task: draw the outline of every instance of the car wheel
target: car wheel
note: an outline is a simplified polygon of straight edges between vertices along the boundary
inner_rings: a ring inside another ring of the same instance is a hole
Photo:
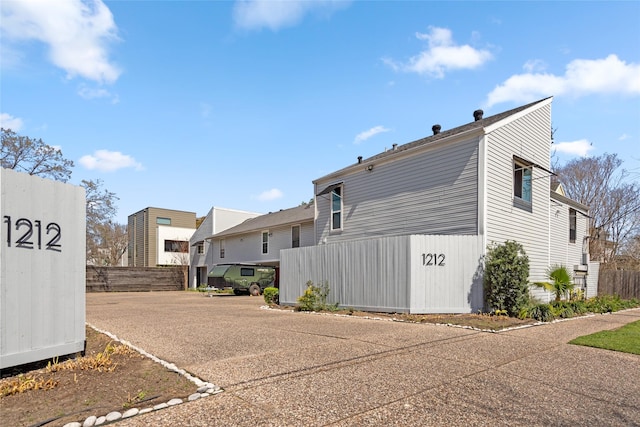
[[[242,293],[239,289],[233,289],[233,293],[238,296],[239,295],[243,294]]]
[[[249,291],[250,295],[255,296],[259,296],[261,292],[260,286],[258,284],[254,283],[249,287]]]

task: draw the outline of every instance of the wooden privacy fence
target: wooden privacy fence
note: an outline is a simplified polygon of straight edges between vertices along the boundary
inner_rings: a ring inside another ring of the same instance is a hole
[[[188,266],[164,267],[108,267],[86,266],[86,292],[129,292],[152,291],[166,291],[185,290],[187,286],[188,276]]]
[[[617,295],[624,299],[640,298],[640,271],[610,270],[601,271],[599,272],[598,291],[598,295]]]

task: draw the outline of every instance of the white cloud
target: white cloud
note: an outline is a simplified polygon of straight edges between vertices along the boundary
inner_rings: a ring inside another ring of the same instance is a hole
[[[49,1],[26,0],[3,2],[2,13],[2,35],[5,43],[9,40],[37,40],[49,46],[49,58],[52,63],[66,71],[69,79],[78,76],[101,83],[110,83],[115,81],[121,73],[118,67],[110,62],[108,55],[108,44],[117,40],[117,29],[111,12],[101,0],[63,0]]]
[[[578,97],[593,94],[607,94],[640,95],[640,64],[628,64],[612,54],[603,59],[591,60],[575,59],[566,66],[565,74],[560,76],[547,73],[529,73],[514,75],[498,86],[489,95],[485,106],[489,107],[499,103],[511,101],[516,102],[528,102],[542,97],[564,95]]]
[[[125,168],[134,168],[138,170],[144,169],[140,163],[136,162],[134,158],[117,151],[98,150],[92,155],[85,155],[79,159],[79,163],[86,168],[90,170],[97,170],[103,172],[110,172]]]
[[[587,156],[590,151],[594,148],[590,142],[585,139],[575,141],[567,142],[554,143],[552,147],[556,152],[583,157]]]
[[[535,60],[529,60],[523,65],[523,69],[527,72],[529,73],[536,72],[540,72],[544,71],[547,67],[547,65],[544,61],[537,59],[533,59]]]
[[[23,125],[23,121],[19,118],[14,117],[7,113],[0,113],[0,127],[14,131],[12,132],[17,132],[21,129]]]
[[[321,12],[329,15],[335,11],[348,5],[349,1],[324,0],[290,1],[280,0],[238,0],[235,4],[233,13],[236,26],[243,29],[256,30],[261,29],[265,27],[270,29],[276,31],[284,27],[291,27],[301,22],[306,15],[312,12]]]
[[[355,144],[359,144],[376,135],[377,134],[390,131],[391,130],[382,126],[376,126],[360,133],[356,136],[354,142]]]
[[[627,134],[625,133],[621,135],[618,139],[619,141],[623,141],[628,139],[631,137]]]
[[[461,69],[475,69],[492,59],[493,55],[488,50],[476,49],[468,45],[456,45],[452,38],[452,31],[446,28],[430,27],[430,33],[415,33],[417,40],[424,40],[428,42],[428,48],[411,58],[405,63],[395,61],[384,57],[382,61],[396,71],[412,72],[437,78],[443,78],[446,72]]]
[[[119,101],[119,97],[113,94],[109,91],[103,88],[91,88],[85,85],[81,85],[78,90],[78,95],[87,100],[94,99],[105,98],[110,99],[113,104],[117,104]]]
[[[282,191],[276,188],[275,188],[268,190],[261,193],[257,198],[258,200],[263,201],[270,201],[282,198],[284,194],[283,193]]]

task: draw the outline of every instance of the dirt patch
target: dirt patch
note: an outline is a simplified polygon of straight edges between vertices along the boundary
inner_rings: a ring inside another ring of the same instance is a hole
[[[537,322],[533,319],[521,319],[500,315],[478,314],[418,314],[396,313],[376,313],[347,309],[337,309],[339,310],[321,311],[321,313],[360,317],[375,318],[416,323],[424,323],[453,325],[469,327],[484,330],[497,331],[509,328],[533,324]],[[293,307],[289,307],[272,305],[271,308],[291,311],[295,311]]]
[[[123,412],[130,408],[145,408],[177,398],[184,399],[196,391],[197,387],[193,382],[113,340],[87,326],[87,347],[85,356],[44,366],[36,364],[11,370],[3,370],[0,382],[0,418],[4,426],[61,426],[74,421],[82,422],[90,415],[101,416],[113,411]]]

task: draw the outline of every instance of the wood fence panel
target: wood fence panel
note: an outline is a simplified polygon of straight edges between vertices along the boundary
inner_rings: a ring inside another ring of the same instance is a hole
[[[86,292],[130,292],[153,291],[166,291],[185,290],[187,286],[188,274],[188,266],[164,267],[108,267],[86,266]]]
[[[598,296],[607,295],[617,295],[624,299],[636,298],[640,299],[640,271],[635,271],[613,270],[603,271],[601,270],[599,274],[598,291]]]

